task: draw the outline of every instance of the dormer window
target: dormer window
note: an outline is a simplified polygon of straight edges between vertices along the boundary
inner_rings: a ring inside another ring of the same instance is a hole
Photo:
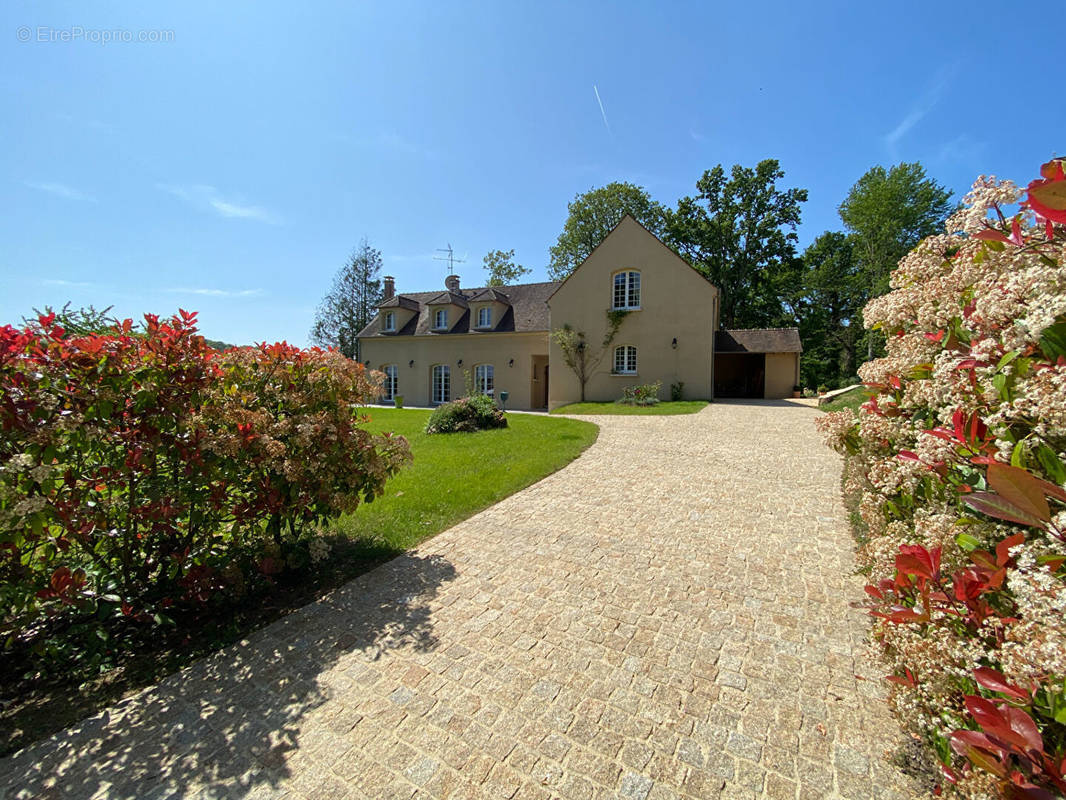
[[[387,332],[391,332],[395,331],[395,312],[389,311],[384,314],[383,325],[383,330]]]
[[[640,290],[641,276],[639,271],[624,271],[616,273],[613,278],[612,310],[632,310],[640,308]]]
[[[492,325],[492,311],[491,307],[481,307],[477,313],[477,328],[490,328]]]
[[[439,330],[445,330],[448,326],[448,313],[447,309],[439,309],[435,311],[434,318],[434,329]]]

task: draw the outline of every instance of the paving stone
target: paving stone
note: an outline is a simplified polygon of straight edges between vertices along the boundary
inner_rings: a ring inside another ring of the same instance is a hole
[[[0,796],[139,800],[179,786],[181,796],[320,798],[504,797],[510,800],[629,798],[869,797],[871,782],[884,798],[909,797],[921,789],[878,755],[905,741],[883,703],[883,688],[861,659],[870,621],[849,604],[863,596],[840,494],[840,458],[821,446],[812,422],[819,412],[796,402],[726,400],[690,416],[593,418],[602,427],[597,442],[569,466],[209,658],[37,745],[0,761]]]

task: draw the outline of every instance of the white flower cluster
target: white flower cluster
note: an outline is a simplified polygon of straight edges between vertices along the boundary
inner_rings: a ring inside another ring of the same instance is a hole
[[[999,593],[999,607],[1017,622],[993,616],[971,630],[954,614],[934,607],[928,624],[898,624],[878,619],[874,634],[895,675],[914,674],[918,686],[893,686],[890,699],[903,725],[923,738],[947,738],[956,728],[973,725],[961,701],[977,666],[993,667],[1020,686],[1066,679],[1066,583],[1040,557],[1066,555],[1066,545],[1052,533],[992,519],[962,505],[957,483],[972,483],[980,491],[984,465],[971,459],[979,453],[1009,463],[1012,457],[1044,479],[1051,476],[1042,466],[1049,456],[1066,464],[1066,365],[1045,354],[1042,336],[1066,315],[1066,237],[1060,227],[1053,242],[1030,220],[1021,223],[1022,243],[985,242],[974,237],[1023,196],[1015,184],[981,176],[965,199],[965,206],[947,222],[947,233],[926,239],[900,262],[891,279],[892,292],[871,301],[864,310],[864,323],[885,333],[887,354],[860,367],[862,380],[881,393],[856,416],[847,411],[824,416],[818,425],[828,444],[848,455],[843,488],[865,526],[858,560],[873,583],[893,579],[900,546],[910,544],[941,550],[941,570],[946,577],[973,566],[969,551],[978,548],[995,554],[998,541],[1024,530],[1026,542],[1012,551],[1016,561]],[[967,798],[999,796],[988,774],[976,770],[950,791]],[[1057,530],[1066,532],[1066,512],[1052,500]],[[958,420],[963,420],[963,443],[955,438]]]

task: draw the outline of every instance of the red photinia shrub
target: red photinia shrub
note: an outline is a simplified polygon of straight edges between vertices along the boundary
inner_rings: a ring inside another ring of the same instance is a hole
[[[109,334],[70,337],[46,314],[31,329],[0,328],[0,600],[4,606],[0,632],[5,639],[32,639],[44,614],[111,613],[145,619],[176,603],[202,603],[257,576],[266,581],[282,562],[278,548],[313,526],[381,493],[384,482],[410,458],[404,439],[372,435],[361,427],[358,406],[379,393],[376,376],[338,353],[279,344],[215,352],[196,334],[195,315],[183,311],[168,321],[146,314],[144,330],[135,332],[129,319]]]
[[[864,312],[866,325],[886,334],[886,354],[860,370],[871,396],[857,416],[842,411],[820,422],[831,443],[847,455],[845,492],[856,497],[866,536],[858,557],[872,579],[867,591],[877,640],[892,669],[890,701],[904,726],[924,738],[942,762],[946,792],[965,797],[1058,797],[1066,790],[1066,444],[1066,248],[1064,176],[1061,160],[1045,165],[1026,193],[995,179],[980,179],[943,236],[930,237],[898,264],[889,294],[870,302]],[[1022,210],[1009,218],[1002,209],[1017,202]]]

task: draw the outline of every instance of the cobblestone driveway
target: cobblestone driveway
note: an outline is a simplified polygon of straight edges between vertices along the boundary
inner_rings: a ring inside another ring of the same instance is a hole
[[[329,799],[374,797],[621,798],[906,798],[913,788],[882,756],[901,742],[873,681],[881,672],[856,660],[868,623],[849,603],[861,595],[838,493],[839,459],[818,444],[811,407],[768,402],[712,405],[698,415],[670,417],[599,417],[600,440],[573,464],[310,606],[120,705],[0,764],[0,797],[160,799],[172,797]]]

